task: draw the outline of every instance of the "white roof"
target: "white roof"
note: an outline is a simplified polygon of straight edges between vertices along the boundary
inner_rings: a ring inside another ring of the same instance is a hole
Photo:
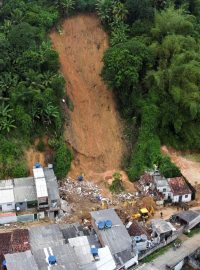
[[[36,191],[37,197],[37,198],[46,197],[48,196],[47,187],[45,178],[35,178]]]
[[[116,268],[116,265],[114,260],[111,254],[110,250],[108,246],[104,246],[106,247],[100,248],[98,250],[98,255],[100,259],[100,260],[95,262],[96,266],[97,269],[100,270],[112,270]]]
[[[11,188],[0,189],[0,204],[7,203],[12,203],[14,202],[14,198],[13,187],[9,187]]]
[[[87,236],[81,236],[77,237],[68,239],[70,245],[73,247],[76,254],[78,258],[78,260],[80,264],[84,264],[91,263],[94,259],[92,253],[91,255],[91,250],[89,242]]]
[[[44,178],[44,173],[43,168],[34,168],[33,171],[34,178]]]

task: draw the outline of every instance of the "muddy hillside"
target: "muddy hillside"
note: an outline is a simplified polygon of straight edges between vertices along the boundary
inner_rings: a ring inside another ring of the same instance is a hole
[[[59,54],[61,66],[61,70],[67,82],[66,91],[72,102],[74,109],[72,110],[67,109],[70,118],[69,122],[66,126],[65,135],[66,140],[74,151],[75,158],[72,165],[70,175],[74,177],[82,173],[89,177],[97,177],[107,171],[119,169],[124,155],[125,147],[123,136],[123,131],[122,122],[116,108],[114,98],[112,92],[107,89],[100,76],[101,69],[103,64],[102,61],[103,54],[108,46],[108,38],[106,34],[103,30],[97,17],[91,14],[89,15],[81,15],[70,18],[63,23],[62,34],[55,31],[51,33],[51,37],[54,47]]]

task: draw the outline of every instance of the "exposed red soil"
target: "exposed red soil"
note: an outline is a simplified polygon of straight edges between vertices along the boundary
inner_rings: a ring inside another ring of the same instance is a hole
[[[185,154],[186,153],[182,153],[171,148],[168,148],[165,146],[162,147],[162,152],[170,156],[172,161],[180,168],[181,172],[187,179],[191,184],[195,185],[200,184],[200,162],[195,161],[191,160],[187,157],[186,159]]]
[[[61,71],[67,82],[66,91],[74,106],[73,112],[68,110],[70,120],[65,129],[65,139],[74,151],[74,160],[71,167],[70,176],[75,177],[83,172],[87,178],[103,178],[102,173],[112,170],[119,170],[126,147],[123,138],[123,131],[122,122],[117,111],[113,95],[113,93],[107,89],[101,78],[100,73],[103,65],[102,61],[103,53],[108,47],[108,39],[107,35],[103,30],[97,17],[91,14],[85,14],[72,17],[64,21],[62,35],[55,31],[50,34],[54,47],[59,54],[61,66]]]
[[[45,144],[45,151],[43,152],[38,151],[36,148],[39,141],[39,138],[36,139],[34,143],[25,153],[26,158],[29,170],[30,175],[34,174],[33,173],[32,170],[34,165],[39,162],[43,167],[47,166],[47,164],[52,157],[52,149],[51,151],[48,145],[48,137],[46,136],[42,139]]]

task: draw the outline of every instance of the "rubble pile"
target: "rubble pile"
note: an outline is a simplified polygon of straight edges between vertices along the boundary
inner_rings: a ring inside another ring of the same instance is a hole
[[[98,186],[91,182],[85,181],[75,181],[70,178],[67,178],[66,180],[59,189],[60,189],[61,193],[63,192],[67,195],[68,194],[77,195],[80,197],[86,197],[91,199],[89,200],[96,200],[94,201],[100,200],[102,199],[101,190]]]

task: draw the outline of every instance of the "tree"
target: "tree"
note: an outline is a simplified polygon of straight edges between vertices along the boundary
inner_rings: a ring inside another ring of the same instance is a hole
[[[8,106],[10,105],[5,105],[5,103],[2,103],[0,106],[0,130],[3,131],[7,132],[8,133],[13,128],[15,128],[14,122],[15,122],[12,117],[12,114],[11,114],[13,110]]]
[[[128,15],[127,17],[128,21],[130,24],[136,21],[137,20],[142,20],[144,19],[149,21],[153,21],[154,17],[154,9],[152,0],[126,0],[125,3],[126,6],[128,11]]]
[[[57,0],[56,3],[57,6],[59,10],[62,15],[69,15],[69,13],[73,10],[75,5],[75,1],[73,0]]]
[[[58,178],[59,179],[63,179],[69,171],[72,159],[72,155],[71,153],[64,142],[60,142],[60,143],[57,149],[56,150],[54,161],[54,163],[55,173]]]
[[[126,7],[123,3],[116,1],[114,3],[113,10],[114,20],[117,24],[118,22],[120,23],[125,21],[127,17],[128,11]]]
[[[103,24],[108,26],[108,25],[114,21],[113,14],[113,9],[115,2],[115,0],[97,0],[96,7],[97,13],[101,20]]]

